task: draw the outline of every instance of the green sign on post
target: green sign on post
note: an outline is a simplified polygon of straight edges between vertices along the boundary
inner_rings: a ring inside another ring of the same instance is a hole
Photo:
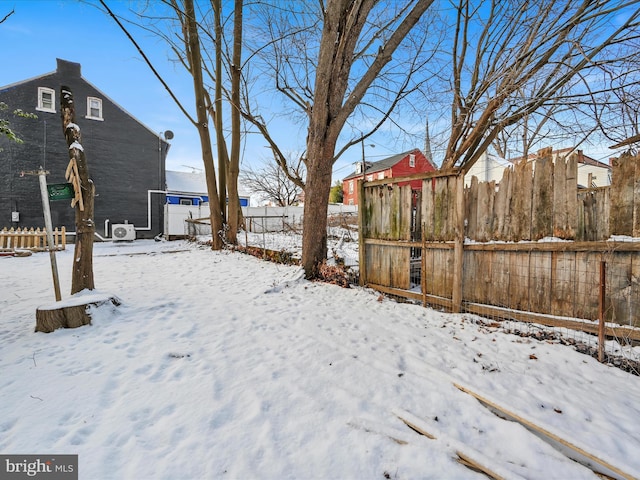
[[[47,185],[48,196],[51,201],[60,200],[64,200],[73,199],[75,195],[74,189],[72,183],[63,183],[61,184],[55,184]]]

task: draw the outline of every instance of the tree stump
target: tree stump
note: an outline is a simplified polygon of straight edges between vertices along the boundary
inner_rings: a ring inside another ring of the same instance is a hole
[[[92,295],[90,299],[89,296],[80,296],[76,299],[71,300],[37,308],[36,313],[36,323],[35,332],[40,332],[49,333],[59,328],[76,328],[84,325],[91,324],[90,307],[98,307],[110,303],[115,306],[119,306],[121,303],[117,297],[103,297],[98,299],[96,295]]]

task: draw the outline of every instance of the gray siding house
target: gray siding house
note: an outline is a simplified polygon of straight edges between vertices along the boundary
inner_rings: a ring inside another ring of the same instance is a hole
[[[80,127],[90,175],[96,187],[95,208],[96,234],[104,238],[112,237],[113,224],[132,224],[137,238],[152,238],[163,232],[163,206],[165,202],[165,161],[169,145],[160,134],[150,130],[81,76],[81,64],[57,59],[57,69],[53,72],[5,86],[0,87],[0,101],[9,107],[2,115],[11,122],[11,128],[24,143],[11,142],[4,136],[0,138],[0,227],[44,227],[44,219],[38,177],[23,174],[43,167],[48,173],[47,184],[65,183],[65,171],[70,158],[63,134],[60,113],[60,86],[65,85],[73,91],[76,113],[76,123]],[[53,228],[65,226],[68,232],[75,232],[74,211],[68,200],[51,202]],[[16,108],[39,117],[35,119],[11,115]]]

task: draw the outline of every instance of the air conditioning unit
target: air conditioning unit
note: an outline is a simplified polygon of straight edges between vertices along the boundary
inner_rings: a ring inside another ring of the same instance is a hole
[[[135,229],[133,224],[112,224],[112,237],[114,241],[131,241],[136,239],[136,234]]]

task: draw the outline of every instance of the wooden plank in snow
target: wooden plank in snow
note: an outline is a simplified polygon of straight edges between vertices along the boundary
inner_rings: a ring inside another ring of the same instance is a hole
[[[520,423],[531,432],[553,446],[566,456],[577,462],[598,473],[604,474],[612,478],[622,480],[636,480],[633,476],[612,464],[608,461],[599,457],[570,441],[537,424],[523,415],[507,408],[488,398],[473,391],[468,388],[454,382],[454,386],[463,392],[475,397],[479,402],[501,417]]]
[[[454,449],[460,463],[465,466],[472,469],[483,473],[496,480],[523,480],[521,476],[497,464],[495,459],[490,459],[480,452],[471,447],[445,435],[444,433],[439,431],[433,426],[428,424],[423,420],[408,412],[400,410],[395,410],[394,413],[405,425],[414,431],[430,439],[443,441]]]

